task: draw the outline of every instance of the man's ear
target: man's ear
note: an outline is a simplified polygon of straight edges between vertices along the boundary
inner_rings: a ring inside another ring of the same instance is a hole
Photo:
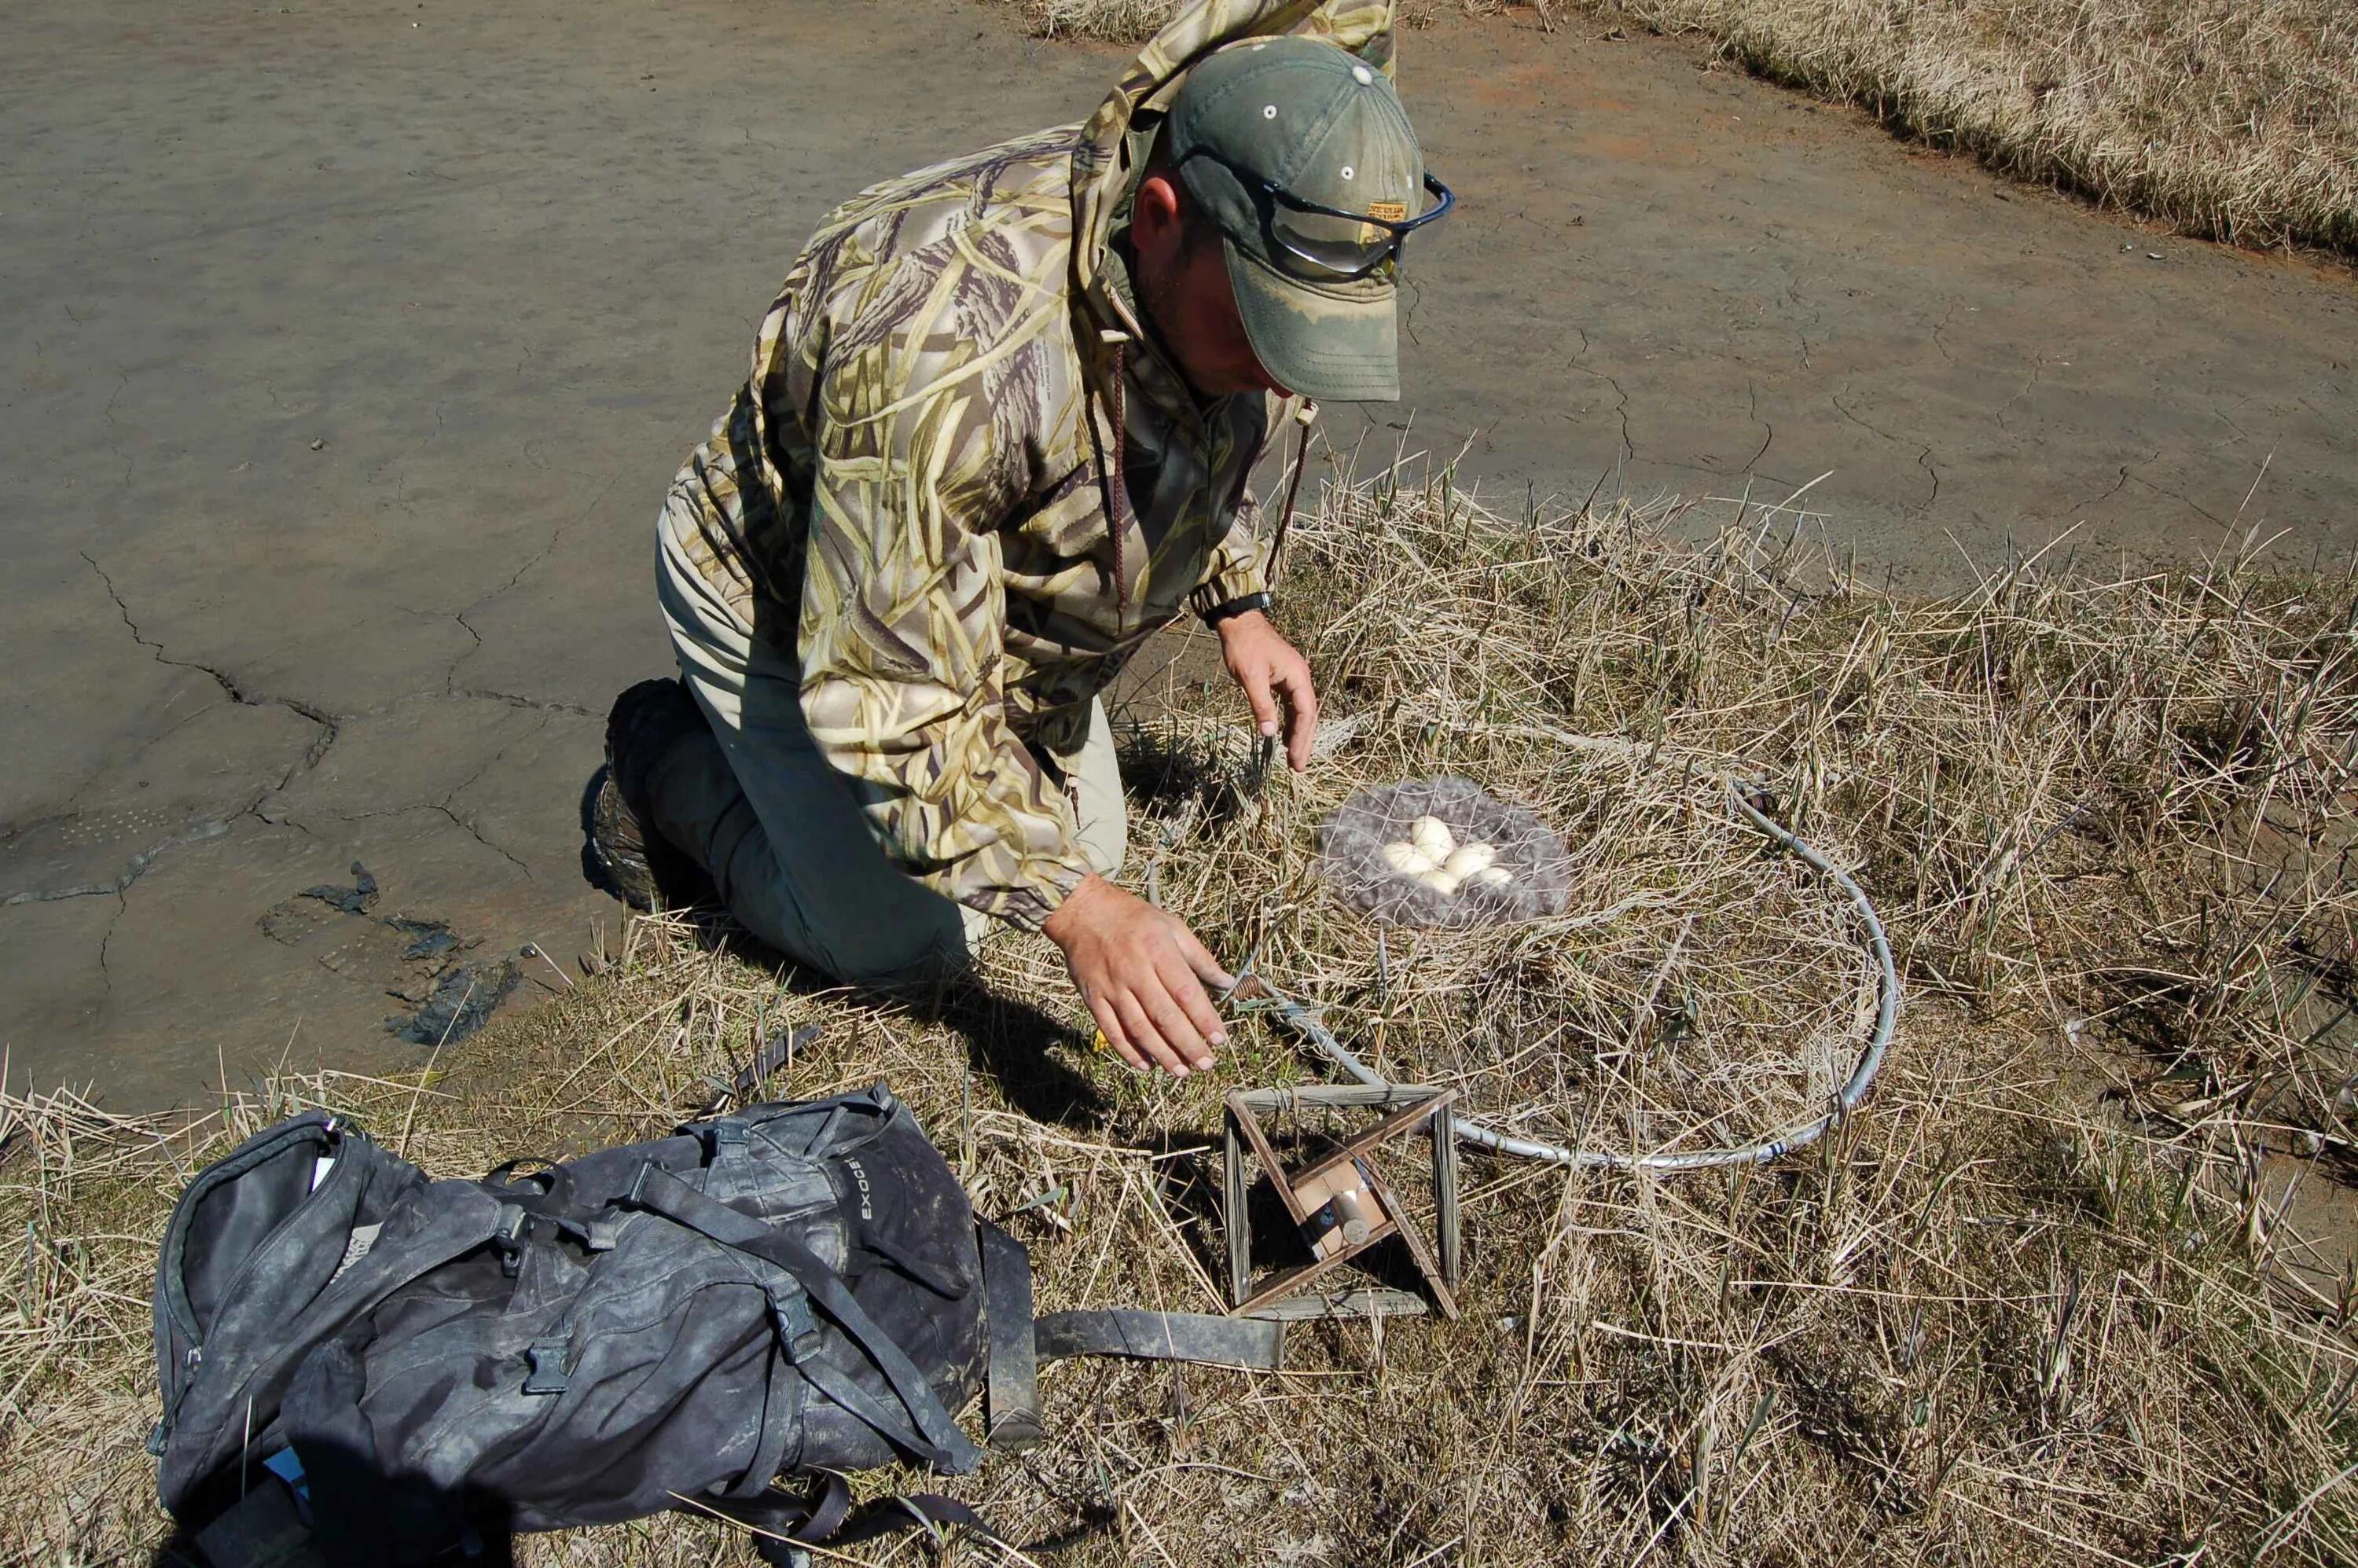
[[[1182,197],[1170,173],[1159,171],[1146,175],[1133,196],[1130,222],[1133,245],[1141,254],[1154,254],[1159,259],[1177,247],[1183,226]]]

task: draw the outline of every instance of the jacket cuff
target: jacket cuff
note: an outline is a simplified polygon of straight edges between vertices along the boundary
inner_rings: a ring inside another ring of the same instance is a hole
[[[1026,880],[1020,885],[995,887],[966,901],[970,906],[1023,930],[1037,932],[1092,870],[1086,863],[1073,864],[1058,860],[1035,859],[1025,861],[1022,871]]]
[[[1237,568],[1213,576],[1189,596],[1189,608],[1200,618],[1229,602],[1255,595],[1268,595],[1269,588],[1264,573],[1256,567]]]

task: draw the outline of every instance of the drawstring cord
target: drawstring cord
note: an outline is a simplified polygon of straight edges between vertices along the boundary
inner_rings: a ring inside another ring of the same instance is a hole
[[[1126,604],[1127,583],[1122,547],[1128,526],[1122,510],[1128,500],[1126,483],[1126,342],[1113,345],[1113,379],[1111,419],[1113,429],[1112,482],[1108,514],[1111,538],[1113,571],[1116,593],[1116,628],[1127,627]]]
[[[1110,541],[1118,626],[1126,623],[1127,581],[1124,559],[1126,487],[1126,339],[1108,333],[1112,357],[1109,417],[1114,440],[1110,462],[1093,420],[1087,422],[1100,475],[1105,476],[1106,513]],[[1305,399],[1293,416],[1299,427],[1294,454],[1264,577],[1274,582],[1304,474],[1311,429],[1319,411],[1315,401]]]
[[[1315,401],[1305,400],[1294,416],[1299,427],[1294,460],[1275,530],[1268,564],[1264,576],[1269,583],[1274,584],[1306,463],[1307,445],[1312,426],[1319,411]]]
[[[1127,496],[1125,473],[1126,374],[1126,336],[1109,330],[1100,339],[1111,348],[1112,362],[1111,388],[1107,397],[1114,446],[1110,461],[1095,419],[1088,415],[1085,402],[1084,415],[1104,496],[1104,508],[1112,555],[1111,569],[1116,600],[1116,630],[1126,622],[1127,589],[1123,546],[1126,525],[1123,510]]]

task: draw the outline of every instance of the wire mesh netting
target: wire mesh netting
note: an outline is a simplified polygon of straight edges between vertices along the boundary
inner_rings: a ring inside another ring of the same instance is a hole
[[[1562,912],[1569,884],[1570,864],[1563,839],[1524,807],[1497,799],[1467,778],[1445,775],[1368,789],[1354,795],[1320,825],[1317,835],[1319,874],[1347,905],[1380,922],[1426,926],[1460,926],[1536,919]],[[1452,874],[1452,860],[1472,855],[1463,873]],[[1422,836],[1439,823],[1439,841]]]

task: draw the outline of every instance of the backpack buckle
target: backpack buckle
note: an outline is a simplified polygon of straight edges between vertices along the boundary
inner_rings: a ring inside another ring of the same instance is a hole
[[[741,1172],[750,1160],[750,1124],[742,1119],[728,1116],[700,1125],[698,1133],[707,1169],[713,1173]],[[708,1192],[715,1191],[708,1177],[704,1185]]]
[[[525,1352],[529,1369],[521,1391],[528,1395],[563,1394],[569,1382],[563,1364],[569,1345],[567,1337],[560,1336],[535,1340],[527,1345]]]
[[[619,1221],[605,1219],[579,1220],[568,1217],[552,1217],[551,1222],[559,1235],[573,1238],[586,1250],[593,1254],[613,1250],[619,1238]]]
[[[803,1291],[784,1282],[773,1282],[764,1287],[768,1302],[789,1361],[798,1364],[819,1352],[823,1344],[817,1321]]]
[[[514,1204],[503,1204],[489,1241],[501,1254],[501,1270],[503,1278],[514,1279],[518,1277],[524,1239],[531,1217],[525,1209]]]

